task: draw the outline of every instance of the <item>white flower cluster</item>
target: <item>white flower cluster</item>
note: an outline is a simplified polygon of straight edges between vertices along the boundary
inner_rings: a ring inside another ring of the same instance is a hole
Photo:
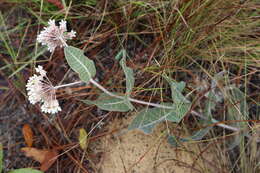
[[[66,41],[76,36],[76,32],[72,30],[69,32],[67,32],[67,30],[66,21],[62,20],[59,22],[59,26],[56,26],[55,21],[56,20],[49,20],[48,25],[50,26],[44,28],[37,37],[37,41],[41,43],[43,45],[47,45],[50,52],[52,52],[54,51],[56,47],[63,47],[67,46],[67,45]]]
[[[38,66],[36,69],[36,71],[39,75],[34,74],[32,77],[30,77],[27,83],[26,88],[28,92],[28,98],[30,103],[32,104],[41,103],[41,108],[42,112],[55,114],[56,113],[60,111],[61,111],[61,109],[58,102],[56,98],[56,91],[55,89],[49,80],[46,75],[47,73],[43,68],[42,66]]]

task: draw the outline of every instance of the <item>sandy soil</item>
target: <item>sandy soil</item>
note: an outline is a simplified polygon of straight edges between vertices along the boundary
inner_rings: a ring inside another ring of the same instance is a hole
[[[215,172],[217,168],[213,163],[215,157],[212,151],[201,152],[206,145],[204,144],[186,144],[179,148],[172,147],[167,141],[164,134],[166,127],[164,123],[160,125],[154,130],[153,134],[149,135],[137,130],[132,131],[128,131],[126,127],[133,117],[125,119],[116,119],[107,126],[108,130],[121,129],[118,133],[114,133],[102,139],[100,148],[105,152],[102,159],[98,166],[101,173],[171,173],[204,172]]]

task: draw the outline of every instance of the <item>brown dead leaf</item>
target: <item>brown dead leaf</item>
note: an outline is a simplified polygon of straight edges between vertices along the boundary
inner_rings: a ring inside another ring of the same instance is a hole
[[[31,147],[25,147],[20,150],[23,151],[27,157],[31,157],[35,160],[41,163],[41,165],[40,169],[43,171],[45,171],[49,169],[56,160],[58,155],[58,152],[55,150],[39,149]]]
[[[25,140],[25,144],[26,143],[28,147],[32,147],[33,141],[33,132],[31,128],[28,124],[25,124],[22,129],[23,135]]]

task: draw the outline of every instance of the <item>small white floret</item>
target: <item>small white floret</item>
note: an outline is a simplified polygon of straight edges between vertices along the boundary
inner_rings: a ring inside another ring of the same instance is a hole
[[[42,76],[34,75],[31,77],[30,77],[27,83],[26,88],[28,92],[28,98],[30,103],[33,104],[34,104],[41,101],[41,97],[42,87],[41,80],[43,79]]]
[[[57,113],[57,112],[61,111],[61,107],[60,107],[58,102],[55,98],[55,101],[54,99],[47,102],[44,102],[41,107],[42,112],[53,114]]]
[[[42,76],[46,76],[47,72],[44,70],[42,66],[38,66],[36,69],[36,72],[40,74]]]

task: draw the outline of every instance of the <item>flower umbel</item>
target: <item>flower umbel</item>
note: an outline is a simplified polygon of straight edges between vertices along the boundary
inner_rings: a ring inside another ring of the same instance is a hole
[[[60,111],[61,111],[61,109],[58,102],[56,98],[56,90],[51,83],[46,74],[48,73],[44,70],[43,70],[42,66],[38,66],[36,69],[36,71],[39,75],[34,74],[32,77],[30,77],[27,83],[26,88],[28,92],[28,97],[29,101],[31,104],[35,104],[39,102],[41,104],[41,108],[42,112],[55,114],[56,113]]]
[[[43,45],[47,45],[50,52],[52,52],[54,51],[56,47],[63,47],[67,46],[67,45],[66,41],[76,36],[76,32],[72,30],[69,32],[67,32],[67,30],[66,21],[62,20],[59,22],[59,26],[56,26],[55,21],[56,20],[49,20],[48,25],[50,26],[44,28],[37,37],[37,41],[41,43]]]

